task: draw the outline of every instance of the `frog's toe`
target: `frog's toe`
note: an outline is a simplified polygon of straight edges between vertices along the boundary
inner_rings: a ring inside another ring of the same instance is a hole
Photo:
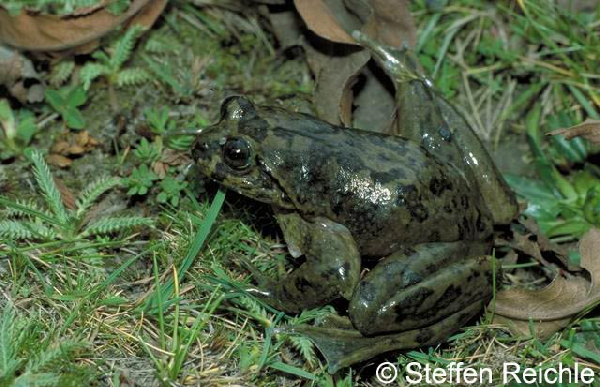
[[[259,288],[268,288],[273,285],[273,281],[259,269],[248,259],[242,256],[238,256],[229,260],[239,267],[249,271],[252,275],[252,277],[257,284]]]

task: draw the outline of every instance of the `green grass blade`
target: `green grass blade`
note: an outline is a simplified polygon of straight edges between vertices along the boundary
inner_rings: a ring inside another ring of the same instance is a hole
[[[181,265],[178,270],[180,280],[183,278],[188,268],[191,266],[197,255],[202,248],[208,237],[212,227],[224,202],[225,196],[225,191],[219,190],[215,196],[204,221],[198,230],[191,244]],[[173,293],[173,281],[170,280],[162,287],[161,292],[162,300],[168,300]],[[148,310],[156,306],[157,296],[155,293],[146,303],[144,306],[144,310]]]
[[[316,381],[317,379],[316,375],[315,375],[297,367],[292,366],[279,361],[269,364],[269,368],[270,368],[286,373],[294,375],[310,380]]]

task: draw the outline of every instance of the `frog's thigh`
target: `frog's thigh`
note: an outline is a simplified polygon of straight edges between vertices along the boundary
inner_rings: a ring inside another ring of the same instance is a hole
[[[306,308],[324,305],[333,300],[341,297],[350,299],[359,281],[360,271],[360,254],[357,246],[348,229],[344,226],[323,218],[317,218],[312,222],[308,222],[295,213],[278,213],[277,218],[283,230],[285,239],[292,256],[305,255],[306,261],[282,280],[271,287],[271,298],[274,306],[289,312],[296,312]]]
[[[488,300],[492,293],[492,276],[491,259],[485,257],[489,244],[482,242],[463,241],[459,242],[431,243],[418,245],[408,252],[393,254],[382,261],[362,279],[353,296],[349,308],[349,316],[354,326],[363,334],[368,335],[377,333],[403,331],[432,324],[473,304]]]

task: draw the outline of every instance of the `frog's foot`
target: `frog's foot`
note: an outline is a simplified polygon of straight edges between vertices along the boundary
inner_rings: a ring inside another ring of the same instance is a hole
[[[247,258],[243,256],[239,256],[231,260],[233,262],[239,266],[251,272],[253,278],[258,284],[258,288],[267,288],[273,281],[267,276]]]
[[[422,243],[407,252],[393,254],[382,261],[362,279],[349,304],[349,316],[355,328],[365,335],[371,335],[406,331],[433,324],[444,318],[476,304],[480,306],[491,298],[493,289],[493,275],[491,259],[484,256],[490,246],[487,242],[471,241]]]
[[[377,41],[365,34],[357,30],[352,32],[352,37],[363,46],[370,50],[373,57],[393,79],[397,84],[415,80],[423,81],[428,87],[432,87],[432,83],[424,74],[414,53],[409,48],[397,48],[385,45]]]
[[[409,349],[427,345],[432,345],[443,341],[478,313],[483,306],[483,302],[479,301],[468,306],[461,310],[430,326],[396,333],[370,337],[364,336],[356,330],[339,328],[315,327],[304,325],[284,328],[278,330],[288,333],[296,333],[304,335],[313,341],[328,362],[328,371],[333,374],[342,368],[360,362],[389,351]]]

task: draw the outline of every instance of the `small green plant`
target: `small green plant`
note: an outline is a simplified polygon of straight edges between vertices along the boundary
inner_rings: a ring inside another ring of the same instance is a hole
[[[129,196],[136,195],[144,195],[148,193],[149,189],[153,186],[153,182],[158,179],[158,176],[149,168],[147,164],[143,164],[138,167],[134,167],[130,177],[125,180],[125,184],[129,189],[127,193]]]
[[[161,154],[162,150],[162,142],[159,141],[155,141],[151,143],[145,138],[142,138],[139,144],[134,151],[134,155],[143,163],[151,164],[159,158]]]
[[[72,86],[70,87],[64,87],[58,90],[52,89],[47,89],[45,93],[46,100],[52,107],[55,111],[59,113],[69,128],[80,130],[84,128],[86,124],[84,118],[78,108],[86,103],[88,97],[86,91],[82,88],[78,86]]]
[[[76,357],[86,347],[85,343],[69,340],[63,340],[59,343],[51,345],[44,340],[40,341],[42,333],[47,330],[34,318],[24,318],[17,315],[14,307],[9,303],[3,307],[0,316],[0,386],[13,387],[38,386],[74,386],[85,385],[91,381],[90,374],[83,367],[76,365]]]
[[[537,104],[529,114],[526,121],[527,136],[534,155],[534,160],[540,179],[533,179],[510,175],[505,178],[517,193],[529,202],[525,213],[536,219],[543,233],[550,237],[561,237],[566,240],[579,238],[593,226],[600,226],[600,170],[597,166],[585,162],[589,146],[585,140],[578,138],[567,140],[561,135],[553,136],[545,148],[541,139],[540,118],[541,108]],[[548,131],[570,127],[573,123],[567,112],[560,112],[548,118]],[[568,166],[576,164],[584,165],[583,169],[574,169],[567,176],[560,172],[556,165]]]
[[[177,123],[169,118],[169,111],[167,107],[164,107],[160,109],[152,108],[145,111],[146,118],[152,132],[157,135],[155,142],[164,138],[165,145],[169,148],[175,150],[189,150],[195,138],[193,135],[177,134]],[[199,114],[192,125],[194,127],[198,127],[198,121],[201,121],[200,126],[207,126],[208,121],[202,118]]]
[[[40,208],[35,202],[20,200],[14,201],[0,194],[0,204],[8,209],[6,219],[0,221],[0,237],[26,241],[37,240],[49,241],[58,239],[64,242],[72,242],[97,236],[116,232],[137,226],[146,225],[152,225],[152,221],[147,218],[131,216],[103,217],[92,222],[87,222],[86,217],[88,211],[99,197],[109,190],[121,184],[119,178],[100,178],[89,185],[78,195],[75,211],[65,208],[60,194],[42,154],[37,151],[31,151],[30,155],[36,182],[39,187],[47,208]]]
[[[162,191],[157,196],[157,201],[160,203],[169,203],[174,207],[178,206],[180,197],[183,190],[187,187],[188,183],[184,181],[180,181],[170,176],[168,176],[160,182],[160,186]]]
[[[6,99],[0,99],[0,127],[2,128],[1,137],[0,159],[5,160],[22,154],[25,148],[30,144],[33,137],[38,129],[33,114],[27,110],[19,110],[16,115]]]
[[[51,65],[51,71],[49,75],[49,82],[53,87],[58,88],[69,80],[73,73],[75,69],[76,65],[74,59],[63,59]]]
[[[95,51],[92,56],[96,61],[85,64],[81,70],[80,77],[85,90],[89,89],[93,80],[100,77],[104,77],[107,81],[110,101],[113,108],[117,109],[117,100],[114,91],[114,87],[120,87],[138,85],[150,79],[149,73],[142,68],[138,67],[123,68],[123,66],[130,58],[137,38],[145,29],[144,27],[137,25],[130,28],[113,44],[106,51],[102,50]]]

